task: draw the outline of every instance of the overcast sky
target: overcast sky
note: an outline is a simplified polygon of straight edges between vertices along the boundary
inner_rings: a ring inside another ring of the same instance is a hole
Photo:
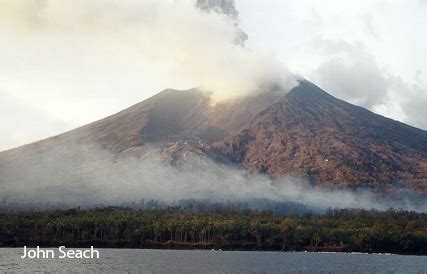
[[[166,88],[183,89],[201,85],[220,91],[217,96],[223,98],[233,90],[237,94],[255,89],[262,82],[273,80],[288,85],[289,71],[307,78],[337,97],[365,107],[375,112],[427,130],[427,0],[360,0],[356,1],[318,0],[236,0],[236,7],[239,13],[240,26],[225,16],[199,11],[184,0],[103,0],[65,0],[61,1],[35,0],[0,0],[0,150],[9,148],[51,136],[112,114],[149,97]],[[248,35],[244,50],[232,42],[240,28]]]

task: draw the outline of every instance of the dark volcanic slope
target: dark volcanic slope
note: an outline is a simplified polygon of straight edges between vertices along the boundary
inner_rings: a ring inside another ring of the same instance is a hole
[[[210,100],[208,94],[197,89],[183,91],[168,89],[142,102],[109,117],[63,134],[21,147],[0,153],[0,175],[11,172],[8,171],[22,169],[26,166],[32,166],[33,170],[38,168],[43,169],[46,164],[61,158],[67,163],[67,175],[71,169],[79,176],[82,171],[86,174],[88,169],[95,170],[97,165],[95,164],[90,167],[85,166],[88,159],[93,159],[93,162],[104,161],[92,153],[101,149],[103,154],[107,153],[117,159],[121,159],[131,156],[139,157],[151,149],[160,149],[169,153],[172,159],[188,152],[206,154],[215,158],[226,160],[209,146],[212,142],[220,140],[228,134],[248,123],[253,117],[283,95],[283,92],[273,91],[230,101],[214,104]],[[0,187],[2,180],[0,176]]]
[[[195,88],[187,91],[166,90],[117,114],[61,135],[15,149],[0,153],[0,180],[13,182],[13,178],[7,178],[4,174],[30,166],[36,171],[46,166],[53,166],[59,159],[65,163],[62,177],[76,176],[84,179],[86,175],[95,172],[99,165],[90,163],[101,163],[112,155],[115,161],[134,156],[138,157],[153,148],[167,152],[173,161],[190,153],[203,154],[226,163],[230,161],[241,164],[251,170],[275,176],[289,174],[309,176],[316,184],[353,187],[370,186],[382,192],[392,186],[402,187],[409,186],[427,194],[427,132],[386,118],[333,97],[307,81],[301,81],[299,85],[287,94],[278,91],[263,93],[213,105],[207,94]],[[101,153],[93,155],[92,151],[101,149]]]
[[[302,81],[298,87],[260,113],[238,133],[230,135],[214,146],[230,159],[242,163],[251,170],[264,172],[274,176],[288,174],[307,175],[317,183],[330,185],[369,186],[380,189],[393,183],[401,186],[406,180],[423,192],[427,192],[427,132],[375,114],[363,108],[349,104],[330,95],[311,83]]]

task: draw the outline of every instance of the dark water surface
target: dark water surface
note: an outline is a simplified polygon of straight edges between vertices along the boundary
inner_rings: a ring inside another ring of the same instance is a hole
[[[229,251],[185,251],[163,250],[113,249],[99,249],[101,259],[21,259],[23,248],[2,248],[0,252],[0,272],[82,272],[89,273],[98,272],[107,273],[111,272],[120,273],[128,272],[135,273],[165,272],[170,273],[244,273],[250,272],[267,273],[381,273],[427,273],[427,256],[411,256],[368,254],[307,253],[299,252],[292,253],[278,252],[251,252]]]

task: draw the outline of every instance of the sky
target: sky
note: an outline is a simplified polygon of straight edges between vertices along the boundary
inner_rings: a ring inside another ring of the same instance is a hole
[[[352,1],[326,0],[322,1],[308,0],[236,0],[237,18],[218,13],[201,11],[189,0],[62,0],[0,0],[0,151],[52,136],[110,115],[145,99],[167,88],[185,89],[200,86],[211,89],[218,100],[262,90],[272,82],[288,89],[294,85],[292,75],[296,74],[313,82],[338,98],[360,105],[375,112],[420,128],[427,129],[427,11],[427,0],[366,0]],[[243,46],[235,40],[243,31],[248,37]]]

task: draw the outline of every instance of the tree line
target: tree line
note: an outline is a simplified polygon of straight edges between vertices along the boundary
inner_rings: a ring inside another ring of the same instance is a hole
[[[192,212],[173,209],[153,210],[138,210],[122,208],[108,207],[92,209],[75,209],[25,213],[8,213],[0,214],[0,247],[42,246],[49,247],[63,245],[70,247],[85,247],[89,246],[102,247],[193,249],[254,250],[364,252],[410,254],[427,255],[427,214],[404,211],[389,210],[384,212],[372,210],[329,210],[324,214],[307,213],[298,215],[280,215],[267,211],[214,211]]]

